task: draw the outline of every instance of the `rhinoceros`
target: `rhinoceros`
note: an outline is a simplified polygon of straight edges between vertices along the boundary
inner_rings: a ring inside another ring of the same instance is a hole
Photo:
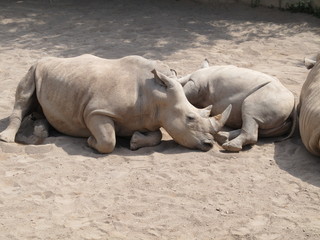
[[[281,83],[278,79],[263,73],[256,71],[231,65],[215,66],[210,67],[207,58],[202,64],[202,68],[190,74],[178,79],[183,86],[187,99],[195,106],[200,108],[212,105],[211,115],[215,115],[231,103],[232,110],[226,124],[226,126],[236,129],[231,131],[221,131],[216,134],[215,138],[222,146],[225,150],[232,151],[241,151],[244,145],[253,144],[257,142],[258,136],[267,137],[273,137],[280,136],[286,133],[291,129],[290,135],[292,135],[296,109],[294,95],[286,88]]]
[[[320,156],[320,128],[319,124],[320,116],[320,55],[319,53],[315,61],[311,59],[305,59],[305,64],[307,68],[311,70],[308,75],[306,80],[303,85],[301,90],[300,99],[298,107],[299,121],[299,126],[301,138],[303,143],[309,152],[315,155]]]
[[[133,150],[146,146],[153,146],[159,144],[162,137],[160,129],[162,126],[176,142],[186,147],[206,151],[213,147],[213,135],[223,126],[231,111],[231,106],[218,116],[209,118],[211,107],[199,110],[189,103],[184,94],[182,86],[176,81],[175,76],[168,66],[160,61],[149,60],[139,56],[129,56],[118,59],[105,59],[87,54],[72,58],[61,58],[49,57],[40,60],[31,67],[28,72],[18,85],[16,92],[14,108],[9,120],[9,125],[0,135],[1,140],[7,142],[14,142],[16,134],[21,124],[22,119],[28,114],[33,111],[43,114],[46,120],[58,131],[65,134],[78,137],[88,137],[87,144],[101,153],[110,153],[115,149],[116,136],[131,136],[130,147]]]

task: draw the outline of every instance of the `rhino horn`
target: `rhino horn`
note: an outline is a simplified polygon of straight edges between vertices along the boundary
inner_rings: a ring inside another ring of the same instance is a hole
[[[210,118],[209,117],[212,126],[212,130],[211,134],[215,134],[220,131],[223,126],[224,126],[230,115],[232,109],[232,105],[230,104],[222,113]]]

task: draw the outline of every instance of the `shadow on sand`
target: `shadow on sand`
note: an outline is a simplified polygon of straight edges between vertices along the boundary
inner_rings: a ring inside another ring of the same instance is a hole
[[[16,143],[9,143],[12,144],[19,144],[32,146],[36,145],[40,147],[49,144],[53,144],[62,149],[70,155],[78,155],[97,158],[105,157],[109,155],[134,156],[139,156],[148,155],[157,152],[165,154],[174,154],[185,153],[189,151],[198,151],[196,150],[191,150],[179,145],[171,139],[162,140],[160,144],[156,146],[152,147],[147,147],[138,149],[134,151],[130,150],[130,137],[127,138],[119,137],[116,138],[116,146],[113,152],[109,154],[103,154],[99,153],[94,149],[88,146],[87,142],[87,138],[71,137],[58,132],[50,127],[50,136],[47,138],[41,139],[33,135],[34,127],[34,121],[30,120],[28,115],[23,121],[19,130],[16,136]],[[7,126],[9,117],[0,120],[0,132],[4,130]]]
[[[174,52],[203,45],[214,45],[216,41],[223,39],[233,39],[238,43],[246,41],[272,38],[293,35],[300,31],[312,31],[319,35],[318,20],[310,16],[301,14],[283,14],[280,10],[278,15],[268,13],[274,10],[264,8],[253,9],[249,7],[238,5],[236,7],[229,5],[216,6],[201,4],[189,1],[172,1],[168,0],[158,1],[137,0],[133,1],[126,0],[94,1],[75,1],[70,0],[64,1],[42,1],[0,1],[0,16],[4,16],[0,22],[0,43],[2,48],[8,49],[23,48],[43,51],[50,55],[67,57],[88,53],[107,58],[117,58],[133,54],[161,60],[169,56]],[[271,26],[277,24],[276,30]]]
[[[305,182],[307,182],[315,186],[320,187],[320,158],[313,155],[306,150],[299,135],[298,134],[290,139],[283,142],[275,143],[275,149],[274,158],[278,166],[285,171],[289,173],[293,176],[300,179]]]

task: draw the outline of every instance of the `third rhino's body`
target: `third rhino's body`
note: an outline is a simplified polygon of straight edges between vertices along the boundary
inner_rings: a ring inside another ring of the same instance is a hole
[[[309,152],[315,155],[320,156],[320,127],[319,123],[320,117],[320,54],[319,54],[316,61],[313,62],[311,66],[307,66],[308,68],[312,68],[308,75],[306,80],[302,87],[300,96],[299,109],[298,107],[299,115],[299,126],[301,138],[303,143]]]

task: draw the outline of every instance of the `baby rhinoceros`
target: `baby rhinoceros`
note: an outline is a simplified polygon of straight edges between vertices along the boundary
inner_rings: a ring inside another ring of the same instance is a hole
[[[209,105],[213,106],[211,112],[212,115],[217,114],[230,104],[232,105],[232,110],[226,124],[226,126],[236,129],[231,131],[220,131],[215,137],[225,150],[232,151],[240,151],[244,145],[253,144],[257,142],[258,136],[265,137],[274,137],[283,135],[291,130],[292,135],[295,119],[295,102],[294,95],[286,88],[281,83],[278,79],[263,73],[256,71],[231,65],[221,66],[210,66],[206,59],[202,64],[202,68],[178,80],[183,86],[187,99],[194,105],[201,108]]]
[[[318,54],[315,61],[311,59],[305,59],[305,64],[307,68],[311,70],[308,75],[306,80],[303,85],[301,90],[300,99],[298,107],[299,117],[299,126],[301,138],[303,143],[309,152],[315,155],[320,156],[320,127],[319,123],[320,117],[320,54]]]
[[[109,153],[114,150],[116,142],[116,136],[132,136],[130,146],[132,150],[147,146],[153,146],[159,144],[162,136],[159,128],[163,127],[176,142],[186,147],[208,151],[213,145],[213,135],[221,129],[229,115],[231,106],[226,109],[218,118],[209,117],[211,108],[199,110],[188,102],[181,86],[176,80],[172,72],[168,66],[159,61],[149,60],[139,56],[129,56],[118,59],[105,59],[90,55],[83,55],[75,58],[57,58],[51,57],[42,59],[32,66],[27,74],[20,82],[17,88],[13,113],[10,115],[8,127],[0,135],[0,140],[7,142],[14,142],[18,130],[24,117],[37,109],[56,130],[68,135],[88,138],[87,144],[101,153]],[[38,128],[45,127],[42,123]]]

